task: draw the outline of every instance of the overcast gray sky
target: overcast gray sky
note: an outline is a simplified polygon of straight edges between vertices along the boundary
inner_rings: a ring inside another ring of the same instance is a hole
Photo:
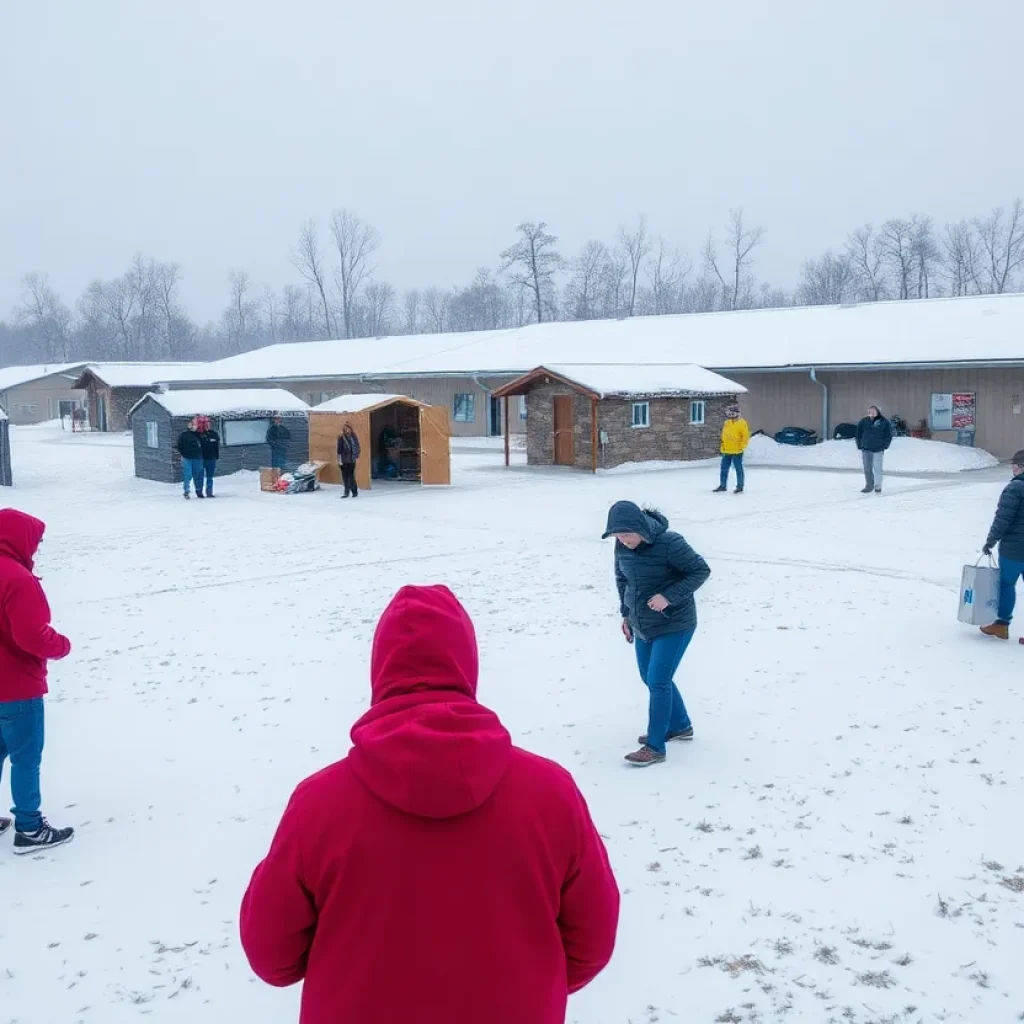
[[[691,250],[739,204],[768,234],[755,271],[778,285],[793,286],[803,257],[840,242],[859,223],[922,210],[942,221],[979,213],[1024,191],[1024,140],[1018,77],[1024,6],[1015,0],[860,0],[854,5],[805,0],[746,0],[700,4],[672,0],[190,0],[0,0],[0,316],[17,301],[22,274],[45,270],[68,302],[93,278],[119,275],[136,251],[183,265],[185,302],[200,320],[217,315],[226,300],[228,269],[245,267],[260,284],[298,280],[288,257],[303,220],[345,205],[378,227],[383,237],[378,274],[398,287],[461,284],[513,240],[516,223],[546,219],[567,256],[589,237],[611,238],[618,224],[645,212],[652,228]]]

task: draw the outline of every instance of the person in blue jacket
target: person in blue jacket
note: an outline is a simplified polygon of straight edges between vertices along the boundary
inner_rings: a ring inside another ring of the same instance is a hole
[[[668,519],[655,509],[642,509],[630,501],[620,501],[610,508],[604,538],[615,537],[614,567],[624,637],[635,646],[640,677],[649,690],[648,731],[639,737],[640,749],[626,756],[626,761],[637,768],[665,762],[667,740],[693,740],[693,725],[674,677],[698,626],[694,593],[709,579],[711,569],[679,533],[670,532]]]

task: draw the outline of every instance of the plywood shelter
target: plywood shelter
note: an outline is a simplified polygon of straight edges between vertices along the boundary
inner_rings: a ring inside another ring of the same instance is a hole
[[[285,447],[287,466],[292,469],[308,460],[308,407],[299,398],[282,389],[237,389],[221,391],[203,390],[148,394],[129,411],[133,437],[135,475],[140,478],[164,482],[180,482],[182,473],[181,459],[176,447],[178,438],[195,416],[206,415],[221,436],[220,457],[215,474],[219,477],[243,470],[255,471],[270,464],[270,450],[265,440],[272,417],[280,415],[291,436]]]
[[[361,454],[356,467],[356,480],[360,489],[370,489],[375,468],[384,458],[393,461],[397,468],[397,479],[429,485],[450,485],[450,427],[447,407],[427,405],[406,396],[377,394],[340,395],[314,408],[309,415],[310,459],[329,463],[320,476],[324,482],[341,483],[341,477],[337,459],[337,442],[346,422],[351,424],[360,442]],[[385,431],[396,438],[399,444],[392,454],[385,451],[384,440]]]
[[[704,368],[692,365],[599,364],[550,367],[540,366],[495,393],[505,404],[515,397],[527,397],[527,464],[573,467],[593,471],[639,461],[684,461],[711,458],[720,452],[720,434],[727,408],[747,392],[742,385]],[[505,432],[505,462],[510,463],[510,434]]]

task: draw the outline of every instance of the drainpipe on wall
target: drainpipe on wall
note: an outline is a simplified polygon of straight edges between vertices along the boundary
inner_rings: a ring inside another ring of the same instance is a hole
[[[490,396],[493,390],[485,385],[481,382],[478,375],[473,375],[471,378],[476,385],[484,392],[487,436],[498,436],[491,433],[493,426],[491,422],[491,407]],[[497,426],[501,427],[500,422]]]
[[[819,380],[816,374],[816,368],[811,367],[809,372],[810,374],[810,379],[822,388],[822,422],[821,441],[829,440],[829,391],[827,385],[823,382]]]

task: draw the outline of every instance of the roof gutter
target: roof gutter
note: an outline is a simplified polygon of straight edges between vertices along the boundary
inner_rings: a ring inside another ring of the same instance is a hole
[[[820,437],[822,441],[828,440],[829,436],[829,391],[826,384],[818,379],[815,368],[811,367],[809,371],[810,380],[822,388],[822,429]]]
[[[1018,359],[978,361],[974,360],[901,363],[821,364],[789,364],[771,367],[745,366],[726,367],[710,365],[706,367],[720,374],[737,373],[771,374],[778,373],[809,373],[812,369],[818,372],[869,372],[951,370],[976,369],[999,369],[1024,367],[1024,360]]]

